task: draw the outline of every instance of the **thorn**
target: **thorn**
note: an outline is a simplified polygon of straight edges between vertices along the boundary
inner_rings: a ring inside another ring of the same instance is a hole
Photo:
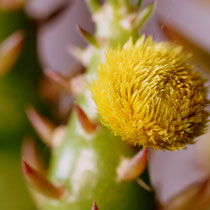
[[[96,37],[93,35],[84,30],[81,26],[77,25],[77,29],[86,41],[92,45],[98,48],[99,46],[100,48],[100,44]]]
[[[94,13],[100,8],[100,4],[99,4],[98,0],[85,0],[86,3],[89,9],[92,13]]]
[[[22,159],[22,168],[24,175],[25,178],[28,184],[35,189],[40,193],[50,198],[56,199],[60,199],[64,198],[67,194],[67,190],[63,187],[56,186],[53,184],[46,178],[39,173],[29,165],[26,161]]]
[[[61,143],[66,132],[66,127],[64,126],[60,126],[56,128],[55,129],[55,130],[53,134],[53,137],[51,143],[52,141],[51,145],[53,145],[53,148],[57,148],[60,144]]]
[[[53,81],[61,87],[66,90],[70,91],[70,81],[59,73],[56,72],[48,68],[44,70],[44,74],[51,80]]]
[[[44,143],[50,147],[52,146],[51,141],[55,128],[55,126],[47,119],[42,115],[37,110],[32,107],[28,107],[26,111],[27,113],[27,115],[31,123],[35,130],[43,141],[44,141]]]
[[[85,86],[85,78],[83,73],[74,75],[69,78],[66,78],[60,74],[56,72],[46,68],[44,72],[47,77],[65,90],[76,95],[77,95],[83,91]]]
[[[138,28],[141,28],[145,22],[146,22],[153,12],[155,8],[155,3],[156,5],[155,1],[153,2],[147,6],[142,10],[140,10],[138,15],[137,16],[135,21],[134,22],[134,26]]]
[[[85,74],[79,74],[81,75],[76,75],[76,76],[71,78],[70,84],[71,88],[71,92],[75,94],[76,95],[77,95],[83,92],[86,86]]]
[[[120,21],[120,23],[123,28],[127,30],[131,30],[133,27],[134,22],[136,19],[136,15],[137,17],[136,13],[134,13],[130,15]]]
[[[0,9],[6,11],[12,11],[20,9],[24,6],[27,1],[28,0],[17,0],[19,1],[15,0],[1,0],[0,3]]]
[[[85,49],[84,49],[80,47],[75,46],[71,46],[67,48],[67,50],[70,54],[71,55],[85,66],[86,66],[86,62],[83,60],[85,60],[84,55]]]
[[[147,164],[148,154],[148,148],[144,149],[143,149],[136,154],[132,159],[123,159],[120,164],[117,170],[118,175],[117,179],[120,181],[128,181],[137,179],[143,172],[145,169]]]
[[[146,191],[151,192],[153,191],[151,187],[147,184],[140,178],[139,178],[136,180],[139,185],[146,190]]]
[[[42,77],[39,82],[39,94],[43,100],[49,104],[52,103],[53,103],[56,107],[59,102],[60,104],[60,95],[64,92],[58,86],[57,84],[56,84],[52,81],[46,77]]]
[[[89,65],[91,58],[91,57],[93,53],[93,47],[91,46],[86,47],[88,48],[83,48],[76,46],[71,46],[67,48],[67,51],[76,59],[85,67],[87,67]]]
[[[46,173],[46,169],[45,164],[36,146],[35,141],[32,137],[25,137],[24,142],[23,140],[22,151],[22,157],[30,163],[31,166],[42,174],[45,175]]]
[[[18,31],[1,43],[0,48],[0,76],[1,76],[5,74],[12,68],[20,54],[20,53],[22,47],[24,36],[23,32],[19,31]]]
[[[86,132],[90,134],[91,133],[92,133],[96,130],[97,126],[97,124],[89,119],[88,118],[86,114],[85,113],[75,101],[74,103],[75,109],[79,120],[83,128]]]
[[[91,210],[98,210],[98,209],[97,205],[95,201],[93,201]]]

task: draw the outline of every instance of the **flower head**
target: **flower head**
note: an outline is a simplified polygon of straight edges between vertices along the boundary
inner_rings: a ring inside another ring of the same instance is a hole
[[[206,96],[206,89],[204,86],[204,80],[199,73],[194,71],[194,66],[189,62],[190,54],[184,51],[181,46],[175,45],[169,42],[163,42],[157,43],[152,41],[151,36],[146,39],[143,35],[134,45],[131,39],[121,48],[107,51],[105,64],[99,64],[97,74],[97,79],[92,81],[91,91],[101,120],[103,124],[111,129],[115,135],[119,135],[124,140],[135,145],[149,146],[155,149],[162,149],[175,150],[185,148],[185,144],[190,144],[194,142],[194,138],[202,133],[204,129],[207,117],[205,107],[207,103]]]

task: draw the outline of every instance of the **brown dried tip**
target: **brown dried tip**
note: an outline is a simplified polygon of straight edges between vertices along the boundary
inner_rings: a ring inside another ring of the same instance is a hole
[[[60,187],[56,186],[49,181],[49,180],[39,173],[34,169],[24,160],[22,160],[22,168],[24,175],[25,178],[28,184],[33,188],[43,195],[53,199],[61,199],[65,197],[67,193],[67,191],[64,187]]]
[[[210,181],[208,177],[207,179],[192,185],[188,187],[179,193],[167,202],[165,205],[163,203],[160,209],[163,210],[188,210],[206,209],[210,204]]]
[[[75,109],[79,120],[84,130],[89,134],[93,133],[96,129],[97,128],[97,124],[89,119],[85,113],[75,101],[74,103]]]
[[[1,76],[7,73],[13,66],[17,60],[19,56],[21,50],[24,37],[24,35],[22,32],[18,31],[9,37],[0,44],[0,76]]]
[[[100,48],[100,44],[97,38],[93,35],[89,33],[80,26],[78,24],[77,27],[76,25],[77,29],[85,40],[90,44],[98,48],[99,46]]]
[[[0,0],[0,9],[6,11],[12,11],[17,10],[23,8],[23,7],[28,0]]]
[[[118,176],[118,180],[121,181],[128,181],[137,179],[143,172],[145,169],[147,164],[148,154],[148,148],[144,149],[143,149],[136,154],[132,159],[123,159],[120,164],[117,170]]]
[[[98,209],[97,205],[95,201],[94,200],[92,206],[91,210],[98,210]]]
[[[35,140],[31,137],[25,137],[23,142],[22,149],[22,158],[23,156],[24,160],[28,160],[27,161],[34,169],[38,171],[42,174],[46,174],[46,169],[45,164],[39,152],[37,146],[36,148]]]
[[[77,95],[77,94],[81,93],[85,86],[85,80],[84,73],[81,72],[81,68],[79,73],[73,75],[69,78],[67,78],[56,72],[46,68],[44,72],[47,77],[63,89],[67,91]]]
[[[26,109],[27,115],[32,125],[37,133],[46,145],[50,146],[51,148],[51,139],[52,139],[55,128],[55,126],[46,118],[42,115],[35,109],[33,107],[29,107]]]

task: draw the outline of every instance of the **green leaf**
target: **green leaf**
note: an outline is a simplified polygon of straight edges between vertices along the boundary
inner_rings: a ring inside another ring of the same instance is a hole
[[[155,7],[155,3],[154,2],[152,3],[147,6],[142,10],[140,10],[138,15],[134,23],[134,26],[138,28],[141,28],[143,25],[149,18],[153,12]]]

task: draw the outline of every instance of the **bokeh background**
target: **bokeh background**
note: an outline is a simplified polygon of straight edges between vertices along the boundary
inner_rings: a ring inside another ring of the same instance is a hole
[[[36,45],[38,57],[31,51],[29,62],[24,64],[19,61],[12,71],[16,72],[24,66],[26,87],[30,87],[23,101],[24,104],[30,103],[37,104],[40,99],[39,96],[31,96],[29,92],[40,88],[33,85],[29,85],[31,77],[37,77],[41,75],[43,69],[50,68],[64,75],[68,76],[81,69],[80,64],[69,54],[68,50],[70,46],[75,45],[85,46],[85,42],[80,36],[76,28],[76,23],[82,26],[89,31],[94,31],[94,27],[86,6],[83,0],[32,0],[27,3],[25,10],[26,14],[36,23],[44,19],[56,9],[62,5],[68,5],[61,14],[49,21],[34,25],[30,21],[23,26],[19,24],[24,18],[24,14],[19,15],[21,19],[16,19],[16,17],[6,16],[0,13],[0,18],[7,18],[9,22],[16,21],[14,26],[5,26],[5,21],[0,21],[0,25],[4,29],[0,29],[1,40],[2,39],[19,27],[26,27],[28,32],[33,38],[33,40],[27,40],[23,54],[34,45]],[[196,144],[188,147],[188,149],[175,152],[158,152],[150,151],[150,156],[149,169],[151,176],[151,181],[157,193],[158,198],[162,201],[165,202],[178,192],[187,186],[207,176],[210,171],[210,131],[208,133],[199,138]],[[163,20],[172,27],[174,27],[184,34],[207,51],[210,52],[210,1],[206,0],[157,0],[157,7],[155,13],[143,30],[147,34],[152,34],[154,39],[161,40],[166,39],[162,31],[164,24],[160,25],[158,21]],[[26,210],[34,208],[32,203],[29,198],[27,191],[23,184],[24,183],[20,169],[20,144],[14,141],[21,138],[22,133],[17,132],[18,136],[11,136],[12,141],[8,143],[1,143],[0,156],[0,163],[1,167],[0,174],[0,202],[3,206],[3,210],[11,210],[15,209]],[[58,113],[64,116],[70,108],[73,100],[69,94],[63,94],[56,98],[58,105],[56,108]],[[25,125],[20,129],[30,131],[30,126]],[[206,77],[210,78],[210,70],[204,73]],[[13,97],[18,97],[19,94],[12,91]],[[11,78],[8,85],[18,85],[13,83]],[[40,66],[36,66],[36,59],[40,61]],[[13,117],[11,114],[7,120],[13,121]],[[36,72],[36,68],[38,73],[32,74],[32,72]],[[145,0],[144,4],[150,2]],[[38,33],[37,39],[34,35]],[[39,108],[45,110],[44,106]],[[45,112],[50,115],[48,110]],[[69,4],[65,3],[71,1]],[[62,121],[62,118],[58,120]]]

